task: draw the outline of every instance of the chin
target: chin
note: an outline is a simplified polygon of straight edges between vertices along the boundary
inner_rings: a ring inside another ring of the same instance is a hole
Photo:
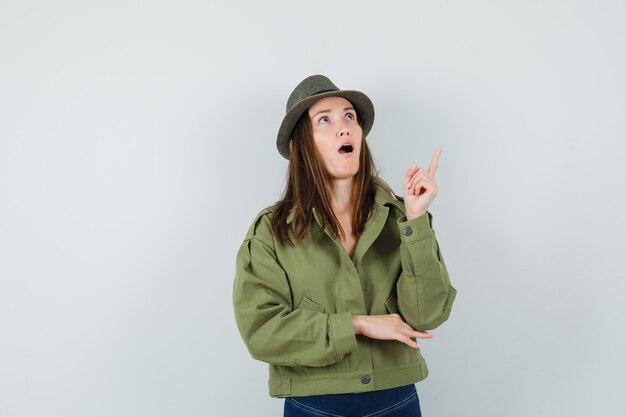
[[[359,166],[355,166],[357,167],[351,166],[353,167],[347,166],[349,167],[345,167],[334,170],[328,174],[331,178],[339,180],[344,179],[354,178],[358,172],[359,170]]]
[[[331,174],[331,177],[334,179],[340,180],[354,178],[358,172],[359,171],[356,171],[352,173],[348,172],[347,174],[346,172],[340,173],[335,173]]]

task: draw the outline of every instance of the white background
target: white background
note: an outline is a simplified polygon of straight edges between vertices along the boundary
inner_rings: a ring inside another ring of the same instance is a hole
[[[319,73],[329,76],[340,88],[363,90],[376,104],[376,122],[368,139],[382,177],[399,192],[404,171],[414,162],[426,167],[437,145],[444,146],[437,177],[441,192],[431,209],[434,225],[458,298],[451,317],[422,348],[432,375],[417,385],[424,416],[625,416],[625,341],[624,169],[626,130],[626,7],[624,1],[308,1],[118,1],[0,1],[0,417],[146,416],[279,416],[283,401],[267,396],[267,366],[250,358],[235,326],[231,299],[235,254],[255,214],[280,196],[287,165],[275,149],[275,137],[289,92],[306,76]]]

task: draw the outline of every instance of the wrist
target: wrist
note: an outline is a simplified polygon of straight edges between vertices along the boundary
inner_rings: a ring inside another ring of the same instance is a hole
[[[358,315],[353,315],[352,318],[352,322],[355,334],[357,334],[357,335],[362,333],[362,316]]]
[[[407,211],[406,217],[408,221],[422,216],[428,211],[424,210],[423,211],[411,212]]]

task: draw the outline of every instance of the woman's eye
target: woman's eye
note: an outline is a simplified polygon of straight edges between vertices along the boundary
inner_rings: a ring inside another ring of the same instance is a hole
[[[347,113],[345,117],[346,117],[346,119],[350,120],[354,120],[356,119],[355,115],[351,113]]]
[[[326,116],[324,116],[320,118],[319,121],[320,124],[325,124],[330,122],[329,118]]]

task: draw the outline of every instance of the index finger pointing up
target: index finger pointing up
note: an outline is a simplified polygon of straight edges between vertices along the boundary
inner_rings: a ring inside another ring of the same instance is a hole
[[[434,175],[436,171],[437,170],[439,157],[442,152],[442,148],[438,147],[436,150],[434,155],[429,166],[428,171],[429,174],[434,177]]]

